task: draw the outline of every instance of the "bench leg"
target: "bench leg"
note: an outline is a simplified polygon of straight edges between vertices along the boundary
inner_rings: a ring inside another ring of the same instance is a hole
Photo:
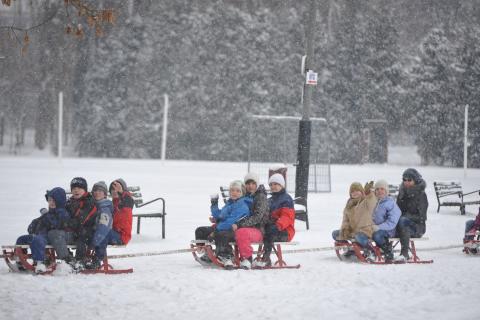
[[[137,234],[140,234],[140,229],[141,217],[137,217]]]
[[[162,218],[162,239],[165,239],[165,215],[163,215]]]

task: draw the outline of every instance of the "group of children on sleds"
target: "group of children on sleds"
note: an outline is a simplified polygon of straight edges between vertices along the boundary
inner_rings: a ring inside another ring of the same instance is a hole
[[[76,271],[88,269],[94,270],[99,268],[106,254],[107,244],[126,245],[131,238],[133,199],[127,189],[127,185],[123,179],[115,179],[108,188],[104,181],[99,181],[93,185],[91,192],[88,192],[87,181],[81,177],[71,179],[70,187],[71,195],[67,200],[65,189],[58,187],[48,190],[45,196],[49,208],[40,210],[41,216],[33,220],[28,227],[28,234],[20,236],[16,241],[16,245],[30,245],[32,258],[36,273],[46,273],[51,262],[45,256],[45,249],[48,244],[52,246],[56,253],[56,259],[64,261]],[[75,257],[69,249],[68,245],[76,245]],[[112,200],[107,199],[110,192]],[[89,256],[89,252],[94,252],[93,256]],[[20,263],[17,268],[23,269]]]
[[[240,259],[239,267],[245,269],[271,266],[270,257],[274,242],[284,242],[291,241],[295,233],[294,225],[295,211],[292,198],[286,193],[284,176],[277,173],[271,176],[268,182],[271,190],[271,196],[268,200],[264,186],[258,184],[258,175],[249,172],[242,181],[233,181],[229,187],[229,199],[221,210],[218,206],[218,195],[211,196],[211,226],[198,227],[195,232],[195,240],[212,240],[215,244],[215,256],[227,270],[234,267],[233,255],[231,243],[235,242],[238,248]],[[389,186],[386,180],[371,181],[363,185],[357,182],[352,183],[349,189],[349,198],[344,209],[341,229],[333,231],[332,236],[337,245],[355,242],[361,247],[365,262],[374,262],[379,252],[384,263],[418,262],[415,249],[410,246],[411,238],[421,238],[426,232],[428,201],[425,191],[426,182],[415,168],[407,168],[402,175],[402,180],[396,201],[389,195]],[[464,241],[471,241],[480,227],[480,212],[476,219],[467,221]],[[264,251],[262,258],[252,259],[253,250],[251,244],[263,241]],[[211,258],[199,243],[200,253],[199,259],[203,265],[212,263]],[[399,238],[401,248],[398,256],[394,257],[391,238]],[[355,256],[355,251],[350,249],[343,254],[343,259]],[[422,261],[429,264],[431,261]]]
[[[337,247],[353,241],[361,247],[364,260],[368,262],[373,262],[377,259],[372,242],[379,248],[385,263],[396,262],[410,262],[414,257],[410,256],[410,238],[421,238],[426,231],[428,201],[425,191],[426,183],[419,172],[413,168],[407,168],[402,175],[402,183],[399,187],[399,191],[396,201],[388,195],[389,191],[389,184],[384,180],[373,181],[363,185],[357,182],[352,183],[349,190],[349,197],[343,212],[343,218],[340,230],[333,231],[332,235]],[[466,221],[464,243],[471,242],[480,228],[480,211],[475,220]],[[399,255],[394,258],[391,237],[399,238],[401,247]],[[351,249],[343,253],[343,258],[348,258],[356,255],[355,250]],[[473,247],[469,252],[476,253],[477,248]]]
[[[33,220],[28,227],[28,234],[20,236],[16,241],[16,245],[29,245],[36,273],[47,272],[49,262],[45,255],[45,249],[48,243],[54,248],[57,260],[63,260],[76,271],[99,269],[106,254],[106,245],[126,245],[131,238],[133,199],[123,178],[114,180],[109,187],[102,181],[95,183],[90,194],[85,178],[77,177],[70,182],[71,196],[67,199],[65,190],[59,187],[48,190],[45,196],[49,209],[42,209],[40,217]],[[227,269],[234,268],[233,254],[231,243],[236,242],[240,258],[239,267],[245,269],[270,267],[272,263],[270,256],[276,242],[290,242],[295,234],[295,216],[294,201],[285,189],[285,180],[283,174],[275,173],[268,180],[271,196],[267,199],[267,192],[255,173],[250,172],[241,180],[232,181],[229,186],[229,199],[220,210],[218,194],[211,196],[211,225],[199,227],[195,230],[195,238],[198,242],[199,259],[202,264],[212,264],[211,258],[202,247],[201,241],[215,241],[215,258]],[[381,251],[386,262],[406,262],[410,260],[409,249],[410,238],[421,238],[426,230],[428,201],[425,193],[426,183],[416,168],[408,168],[403,173],[396,202],[389,194],[389,186],[385,180],[371,181],[363,185],[357,182],[350,184],[349,198],[344,209],[341,228],[332,232],[336,245],[353,241],[361,247],[366,261],[375,259],[375,250],[372,245],[372,240]],[[480,229],[480,211],[475,220],[466,221],[464,243],[472,241]],[[263,256],[254,260],[252,243],[263,242]],[[394,258],[391,237],[399,237],[401,246],[400,254]],[[342,254],[345,259],[356,254],[352,249]],[[76,245],[75,257],[69,249],[68,245]],[[475,248],[470,249],[469,253],[477,253]],[[107,198],[110,192],[112,201]]]
[[[370,240],[374,241],[383,254],[385,262],[392,262],[394,259],[399,262],[406,262],[411,258],[409,254],[409,246],[410,238],[417,238],[422,237],[426,230],[426,226],[428,202],[425,192],[426,183],[416,169],[408,168],[403,173],[402,177],[403,181],[399,188],[399,193],[396,201],[390,196],[388,183],[384,180],[372,181],[363,186],[357,182],[350,184],[349,197],[344,210],[342,224],[340,230],[335,230],[332,235],[337,244],[353,239],[362,247],[364,255],[367,261],[375,259],[375,251]],[[391,241],[388,240],[393,237],[399,237],[401,248],[399,256],[394,257]],[[345,258],[356,254],[352,249],[344,253]]]
[[[245,269],[270,267],[272,263],[270,257],[275,242],[284,242],[291,241],[295,233],[294,223],[295,219],[295,212],[293,198],[285,191],[285,180],[282,174],[275,173],[268,180],[271,196],[267,200],[267,193],[263,185],[259,185],[259,180],[257,174],[249,172],[245,177],[243,181],[237,180],[230,183],[229,188],[229,199],[220,210],[218,204],[218,195],[211,196],[211,212],[210,221],[213,225],[198,227],[195,231],[195,240],[213,240],[215,244],[215,256],[226,269],[234,268],[233,254],[230,242],[236,242],[240,258],[239,267]],[[263,241],[263,255],[261,259],[253,259],[253,249],[251,244]],[[211,259],[205,250],[200,250],[199,260],[205,264],[212,264]]]

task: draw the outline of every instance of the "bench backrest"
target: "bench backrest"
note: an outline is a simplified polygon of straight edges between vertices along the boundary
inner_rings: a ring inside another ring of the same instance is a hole
[[[388,185],[389,189],[388,195],[393,198],[396,199],[398,196],[399,191],[399,187],[398,185],[394,185],[390,184]]]
[[[140,191],[140,187],[138,186],[130,186],[126,188],[131,194],[132,197],[134,201],[135,207],[138,208],[143,202],[142,194]]]
[[[434,187],[437,198],[439,198],[451,195],[460,195],[463,193],[462,186],[460,182],[447,182],[449,183],[443,182],[434,182]]]

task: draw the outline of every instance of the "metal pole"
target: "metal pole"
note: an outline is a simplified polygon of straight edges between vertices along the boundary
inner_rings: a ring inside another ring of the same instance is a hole
[[[247,172],[250,172],[251,168],[251,150],[252,144],[251,144],[253,125],[253,117],[249,117],[248,120],[248,152],[247,156],[248,160]]]
[[[465,111],[464,130],[464,174],[465,179],[467,175],[468,153],[468,112],[469,104],[465,105]]]
[[[168,118],[169,98],[167,94],[164,94],[164,107],[163,124],[162,141],[161,154],[161,158],[162,162],[165,161],[166,155],[167,132]]]
[[[312,85],[307,85],[304,77],[304,85],[303,114],[299,124],[298,148],[297,155],[296,181],[295,192],[295,197],[302,197],[306,199],[308,195],[308,189],[310,146],[311,128],[310,111],[313,89]],[[312,70],[314,53],[314,29],[316,17],[316,0],[310,0],[309,5],[309,16],[307,28],[306,41],[307,48],[305,66],[305,70]]]
[[[60,161],[62,158],[62,148],[63,140],[62,142],[63,134],[63,93],[61,90],[59,93],[59,102],[58,121],[58,157]]]

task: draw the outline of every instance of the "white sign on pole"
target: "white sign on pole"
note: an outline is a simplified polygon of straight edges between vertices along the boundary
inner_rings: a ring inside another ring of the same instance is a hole
[[[306,84],[309,85],[317,85],[318,76],[319,75],[311,70],[309,70],[306,75]]]

